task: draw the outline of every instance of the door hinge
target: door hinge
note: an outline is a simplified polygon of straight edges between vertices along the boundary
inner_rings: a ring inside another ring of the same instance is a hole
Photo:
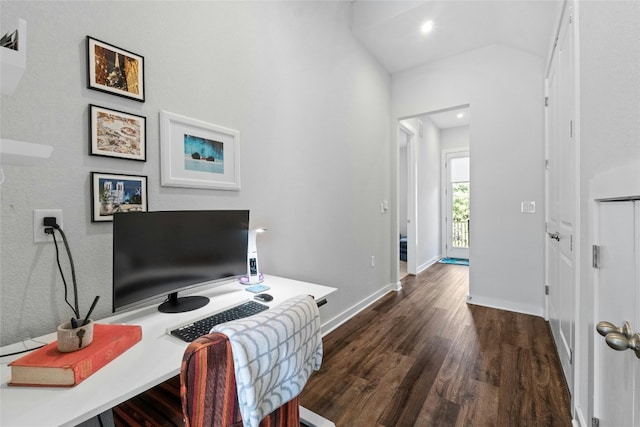
[[[573,249],[573,235],[570,235],[570,250],[572,253]]]
[[[569,362],[571,366],[573,363],[573,349],[570,349],[569,352],[569,358],[570,356]]]
[[[545,295],[549,295],[549,286],[547,285],[545,285]]]
[[[592,424],[591,422],[592,427],[599,427],[599,419],[596,417],[592,417]]]
[[[549,96],[546,96],[545,99],[545,104],[544,102],[545,107],[548,107],[549,105]]]
[[[549,159],[545,159],[545,170],[548,170],[550,166],[550,162]]]
[[[600,268],[600,246],[596,245],[592,245],[592,266],[595,270]]]

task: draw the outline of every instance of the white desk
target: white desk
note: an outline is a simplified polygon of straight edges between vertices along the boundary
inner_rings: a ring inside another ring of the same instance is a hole
[[[140,325],[142,329],[142,340],[121,355],[75,387],[67,388],[43,387],[19,387],[6,385],[10,378],[10,368],[7,364],[23,355],[4,357],[0,362],[0,425],[4,427],[73,426],[97,415],[178,374],[184,351],[189,344],[167,334],[167,330],[195,319],[201,318],[252,298],[253,294],[248,292],[237,281],[196,293],[208,296],[212,299],[207,306],[187,313],[170,314],[160,313],[155,305],[101,319],[96,323],[119,323]],[[302,294],[313,295],[318,301],[334,292],[335,288],[271,276],[265,276],[264,284],[272,288],[266,292],[274,296],[274,300],[266,304],[272,307],[291,297]],[[25,348],[22,342],[1,348],[2,355]],[[56,340],[55,333],[34,339],[44,344]],[[28,348],[38,346],[30,341]]]

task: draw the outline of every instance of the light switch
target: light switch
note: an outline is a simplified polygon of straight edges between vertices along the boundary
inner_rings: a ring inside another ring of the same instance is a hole
[[[535,201],[522,201],[521,204],[521,213],[522,213],[532,214],[536,212]]]

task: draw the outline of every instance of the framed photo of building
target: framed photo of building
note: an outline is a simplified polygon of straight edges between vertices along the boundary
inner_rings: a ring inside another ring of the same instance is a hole
[[[144,80],[144,58],[139,55],[87,36],[88,80],[88,88],[110,93],[143,102],[145,101]]]
[[[89,109],[90,121],[90,155],[113,157],[142,161],[146,161],[146,121],[145,117],[105,108],[90,104]]]
[[[239,131],[219,126],[165,111],[160,111],[161,170],[161,185],[168,186],[212,189],[227,190],[240,190],[240,150]]]
[[[147,176],[140,176],[95,172],[91,172],[91,180],[92,222],[102,222],[113,221],[113,214],[123,212],[139,212],[148,210],[147,197]]]

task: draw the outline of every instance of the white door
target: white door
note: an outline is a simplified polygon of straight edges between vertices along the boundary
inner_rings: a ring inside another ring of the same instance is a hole
[[[470,215],[470,158],[468,152],[451,152],[445,154],[444,168],[446,175],[444,193],[446,197],[445,225],[445,257],[469,259],[469,253],[470,241],[469,236],[471,220]]]
[[[573,126],[574,120],[574,96],[573,33],[568,14],[564,19],[559,36],[558,43],[547,80],[548,90],[547,127],[547,165],[546,218],[548,239],[546,239],[546,281],[548,297],[548,317],[569,391],[573,394],[573,352],[575,336],[574,300],[575,290],[575,249],[577,245],[574,232],[575,222],[575,165],[576,151]]]
[[[640,292],[638,288],[640,281],[640,202],[623,201],[619,202],[601,202],[599,208],[599,267],[596,271],[595,290],[595,321],[606,321],[616,327],[622,326],[627,321],[631,327],[629,335],[616,338],[627,339],[640,330]],[[607,346],[605,337],[594,331],[594,415],[599,421],[600,427],[640,426],[640,360],[632,350],[617,351]],[[610,331],[610,326],[601,325],[600,329],[605,333]]]
[[[416,260],[417,242],[417,175],[416,152],[416,131],[410,124],[405,121],[401,121],[398,130],[398,139],[406,142],[406,200],[403,201],[406,203],[406,219],[406,263],[407,273],[413,275],[417,275],[417,264]],[[403,228],[400,224],[398,229],[402,230]],[[399,218],[400,221],[405,218]]]

